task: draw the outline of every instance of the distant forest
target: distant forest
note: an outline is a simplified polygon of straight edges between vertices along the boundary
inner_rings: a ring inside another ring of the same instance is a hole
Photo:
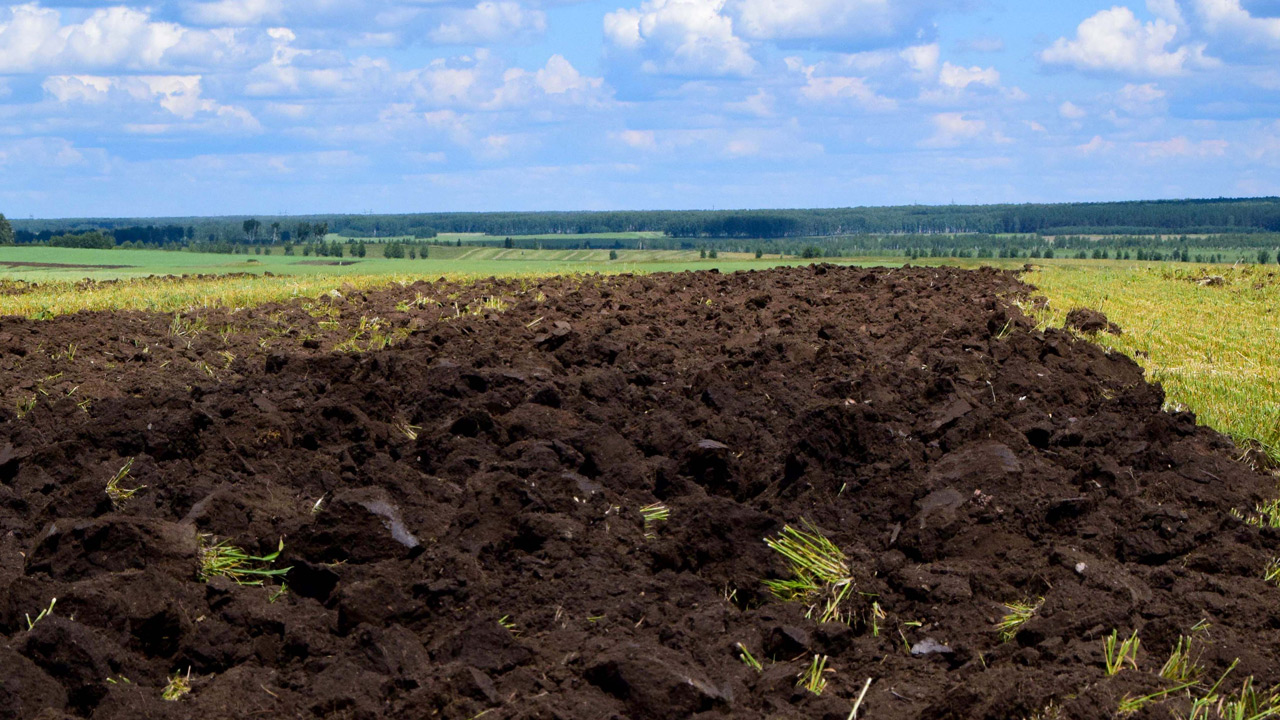
[[[830,255],[854,252],[937,255],[955,254],[1023,256],[1052,247],[1078,251],[1102,245],[1118,249],[1156,248],[1166,254],[1210,248],[1274,248],[1280,228],[1280,198],[1270,198],[1019,205],[858,207],[833,209],[673,211],[438,213],[383,215],[325,215],[284,217],[11,219],[15,243],[86,247],[142,247],[233,252],[236,246],[319,244],[330,232],[349,238],[411,238],[428,242],[441,233],[480,233],[492,236],[477,242],[522,247],[713,248]],[[660,238],[608,240],[582,239],[581,235],[629,232],[662,233]],[[564,236],[549,238],[525,238],[534,235]]]

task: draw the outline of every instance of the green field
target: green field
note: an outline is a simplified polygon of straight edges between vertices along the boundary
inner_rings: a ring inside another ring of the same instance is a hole
[[[603,243],[615,241],[651,240],[666,237],[664,232],[638,231],[640,232],[625,232],[574,234],[554,233],[526,235],[491,235],[483,233],[467,233],[443,232],[425,241],[432,243],[446,243],[453,244],[460,240],[464,245],[485,242],[501,241],[507,237],[522,241],[531,241],[548,240],[563,241],[569,239],[579,242]],[[379,244],[393,242],[419,242],[423,240],[408,235],[379,237],[375,238],[351,236],[332,233],[325,238],[329,241],[345,242],[349,240],[361,241],[370,244]]]
[[[776,255],[756,260],[753,255],[724,253],[717,259],[700,259],[697,251],[659,251],[619,250],[617,260],[610,260],[610,250],[527,250],[481,247],[430,247],[427,259],[388,259],[381,256],[380,248],[370,247],[371,252],[366,258],[340,258],[284,256],[277,247],[272,255],[238,255],[148,250],[93,250],[40,247],[0,247],[0,279],[34,281],[135,278],[156,275],[262,273],[297,275],[420,275],[427,278],[450,273],[472,275],[541,275],[588,272],[654,272],[718,268],[723,271],[773,266],[783,261]]]
[[[14,284],[39,283],[39,288],[21,288],[20,292],[0,293],[0,314],[42,318],[80,311],[123,309],[174,312],[204,306],[240,307],[320,294],[346,284],[366,288],[445,277],[462,280],[489,277],[534,277],[565,274],[672,272],[715,269],[728,272],[811,262],[775,256],[757,259],[751,254],[723,254],[717,259],[703,259],[694,251],[618,251],[618,258],[610,261],[609,250],[569,250],[547,251],[470,247],[432,247],[428,259],[332,258],[274,255],[237,255],[138,250],[93,250],[34,247],[0,247],[0,281]],[[84,280],[132,280],[126,283],[85,284]],[[883,265],[875,259],[841,261]]]
[[[1043,268],[1025,277],[1049,299],[1050,307],[1037,313],[1044,323],[1061,326],[1069,309],[1086,306],[1103,312],[1123,329],[1121,336],[1099,333],[1093,340],[1132,357],[1147,370],[1148,378],[1164,385],[1171,407],[1195,411],[1202,422],[1233,436],[1242,445],[1251,446],[1280,464],[1280,294],[1280,274],[1268,267],[1245,265],[1238,268],[1176,265],[1144,266],[1119,263],[1100,263],[1092,265],[1060,265]]]

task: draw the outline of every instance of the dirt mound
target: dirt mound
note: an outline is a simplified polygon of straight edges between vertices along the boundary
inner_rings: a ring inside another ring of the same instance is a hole
[[[1066,327],[1088,334],[1094,334],[1100,332],[1105,332],[1119,336],[1122,332],[1119,326],[1109,321],[1105,314],[1099,311],[1087,308],[1075,308],[1068,313],[1065,322]]]
[[[1111,717],[1121,700],[1173,687],[1155,675],[1180,635],[1191,634],[1206,677],[1216,678],[1239,659],[1223,687],[1280,683],[1280,591],[1262,578],[1279,536],[1235,516],[1275,493],[1275,481],[1233,460],[1234,446],[1187,415],[1162,413],[1162,394],[1130,360],[1054,329],[1041,334],[1009,301],[1026,290],[1012,274],[941,269],[867,270],[822,266],[761,272],[420,285],[367,294],[354,291],[241,313],[81,315],[42,323],[0,320],[0,376],[6,388],[44,389],[22,414],[0,411],[0,718],[484,717],[489,718],[844,718],[869,677],[860,718],[1024,718],[1055,704],[1063,718]],[[845,558],[835,621],[818,622],[828,599],[783,602],[763,582],[790,578],[786,560],[766,544],[788,527],[828,538]],[[227,538],[252,555],[269,556],[283,538],[286,591],[199,576],[200,559]],[[1105,672],[1103,636],[1141,633],[1140,671]],[[816,655],[829,657],[821,696],[796,686]],[[1032,609],[1006,642],[996,627],[1013,602]],[[190,673],[191,692],[170,703],[161,694],[172,675]],[[1181,695],[1146,715],[1188,708]]]

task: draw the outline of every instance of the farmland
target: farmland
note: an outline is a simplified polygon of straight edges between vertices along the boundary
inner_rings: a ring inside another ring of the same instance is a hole
[[[97,718],[277,715],[496,717],[846,717],[861,692],[865,717],[1107,717],[1122,707],[1177,714],[1280,682],[1274,612],[1273,477],[1237,459],[1254,442],[1258,461],[1275,452],[1275,279],[1266,268],[1052,259],[1016,275],[1027,259],[918,259],[941,267],[885,267],[887,258],[845,258],[838,264],[681,251],[526,250],[463,243],[412,259],[0,248],[8,267],[0,320],[0,679],[20,717],[41,706]],[[1124,329],[1121,335],[1060,330],[1072,308],[1099,308]],[[1184,646],[1183,676],[1181,692],[1162,668]],[[1184,407],[1237,441],[1199,426]],[[1204,600],[1228,592],[1230,612]]]

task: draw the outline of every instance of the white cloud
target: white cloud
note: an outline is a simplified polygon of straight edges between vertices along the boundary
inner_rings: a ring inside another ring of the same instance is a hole
[[[1081,153],[1087,155],[1103,152],[1108,152],[1114,147],[1114,143],[1105,140],[1100,136],[1095,135],[1089,142],[1075,147]]]
[[[1178,136],[1165,141],[1143,142],[1135,143],[1135,147],[1148,158],[1157,159],[1180,158],[1194,158],[1219,157],[1224,155],[1230,144],[1222,140],[1209,140],[1193,141],[1184,136]]]
[[[1240,0],[1194,0],[1197,13],[1202,20],[1207,31],[1214,34],[1222,33],[1239,37],[1249,41],[1262,43],[1280,47],[1280,17],[1256,17],[1243,7]]]
[[[268,97],[308,95],[347,95],[354,96],[376,94],[392,82],[392,70],[387,59],[363,56],[348,60],[339,54],[295,48],[296,34],[288,28],[273,28],[268,31],[272,46],[271,59],[252,69],[244,78],[246,95]]]
[[[639,53],[647,59],[643,66],[647,72],[676,75],[748,75],[756,69],[757,63],[750,53],[750,45],[734,34],[732,20],[721,13],[727,0],[646,0],[636,9],[620,9],[604,16],[605,37],[616,48]]]
[[[967,68],[954,65],[949,62],[945,62],[939,74],[939,83],[947,88],[958,91],[963,90],[974,84],[991,88],[1000,87],[1000,73],[993,68],[984,69],[976,66]]]
[[[1064,101],[1059,108],[1059,113],[1063,118],[1071,120],[1079,120],[1083,118],[1087,115],[1086,111],[1069,101]]]
[[[1166,48],[1177,39],[1179,27],[1162,18],[1143,24],[1129,8],[1118,6],[1098,13],[1080,23],[1074,39],[1060,38],[1039,55],[1042,62],[1051,65],[1071,66],[1080,70],[1162,76],[1180,75],[1191,69],[1213,66],[1217,62],[1205,56],[1203,44],[1184,45],[1172,50]]]
[[[935,129],[935,134],[921,144],[927,147],[954,147],[965,141],[974,140],[983,134],[987,127],[986,121],[978,119],[972,119],[965,117],[963,113],[953,112],[936,114],[932,119]]]
[[[616,138],[626,145],[633,148],[650,150],[656,149],[657,145],[656,135],[654,131],[648,130],[625,130],[615,134]]]
[[[763,118],[770,117],[774,114],[773,105],[775,100],[773,95],[761,87],[756,93],[739,102],[729,103],[726,107],[731,111]]]
[[[804,75],[807,83],[799,89],[800,98],[815,103],[827,103],[852,100],[858,107],[872,111],[886,111],[896,109],[898,103],[891,98],[880,96],[869,86],[864,78],[848,76],[824,76],[816,74],[817,66],[805,66],[799,58],[787,58],[786,62],[789,68]]]
[[[558,54],[550,57],[544,67],[532,72],[519,68],[509,68],[502,74],[502,84],[493,91],[492,98],[482,106],[488,109],[526,107],[542,99],[571,104],[599,106],[607,100],[609,95],[602,78],[584,76],[564,57]]]
[[[924,76],[931,76],[936,72],[940,56],[940,45],[932,44],[908,47],[901,51],[900,55],[916,74]]]
[[[1177,0],[1147,0],[1146,7],[1151,14],[1168,22],[1176,26],[1185,26],[1185,20]]]
[[[124,7],[112,7],[93,11],[82,22],[64,25],[60,12],[31,3],[10,8],[8,20],[0,24],[0,73],[16,73],[43,70],[75,71],[110,68],[145,71],[199,64],[225,64],[246,53],[249,49],[239,44],[234,33],[227,31],[193,31],[173,23],[152,21],[149,13]]]
[[[243,27],[255,25],[265,22],[279,22],[283,15],[283,0],[218,0],[214,2],[200,2],[191,4],[185,9],[184,18],[198,25]]]
[[[450,18],[432,31],[429,37],[435,42],[443,44],[482,44],[500,42],[543,33],[546,29],[546,15],[543,11],[527,9],[517,2],[484,0],[472,8],[451,13]]]
[[[786,130],[765,128],[700,128],[696,129],[629,130],[611,134],[612,139],[631,149],[684,158],[696,157],[702,160],[756,158],[792,159],[823,154],[825,149],[819,144],[805,140]]]
[[[1140,84],[1142,85],[1127,84],[1115,94],[1114,101],[1119,108],[1132,115],[1149,115],[1162,111],[1167,93],[1153,83]]]
[[[551,56],[544,67],[538,70],[535,75],[537,84],[545,93],[553,95],[563,95],[575,92],[588,92],[599,90],[603,85],[603,79],[583,76],[572,64],[561,55],[557,54]]]
[[[43,137],[32,137],[0,143],[0,167],[9,167],[20,168],[26,171],[30,168],[66,168],[85,164],[88,157],[70,141],[63,138]]]
[[[246,109],[222,104],[202,96],[201,76],[128,76],[110,77],[78,75],[74,76],[49,76],[42,85],[45,91],[60,103],[85,103],[94,104],[125,99],[146,103],[153,103],[177,118],[190,121],[200,116],[203,121],[216,120],[218,126],[229,129],[260,130],[259,122]],[[138,127],[153,127],[154,123]]]
[[[736,19],[736,25],[745,37],[770,40],[837,39],[846,41],[856,38],[895,38],[915,30],[929,11],[945,4],[926,0],[730,0],[727,10]]]

